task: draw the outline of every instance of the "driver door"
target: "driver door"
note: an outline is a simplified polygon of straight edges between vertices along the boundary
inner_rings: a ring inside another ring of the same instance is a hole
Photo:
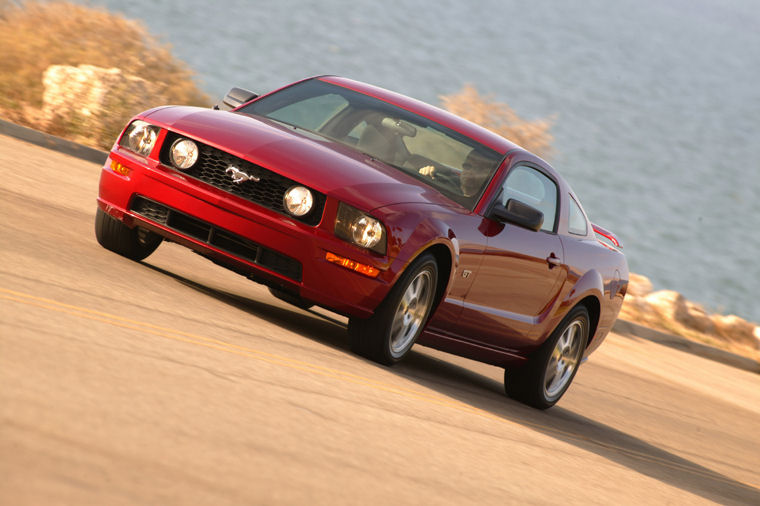
[[[556,232],[558,209],[558,187],[554,180],[534,166],[518,165],[511,169],[497,199],[504,205],[510,199],[515,199],[543,211],[544,221],[540,231],[529,230],[516,225],[485,219],[488,225],[482,228],[487,246],[483,254],[483,259],[472,285],[465,298],[459,325],[462,337],[492,347],[503,349],[516,350],[534,345],[537,338],[536,326],[543,318],[557,296],[566,277],[562,244]]]

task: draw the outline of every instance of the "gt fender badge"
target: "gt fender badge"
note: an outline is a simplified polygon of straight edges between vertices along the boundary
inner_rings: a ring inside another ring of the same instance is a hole
[[[250,175],[240,170],[236,166],[230,165],[225,172],[231,176],[235,184],[240,184],[246,181],[252,181],[256,182],[260,181],[260,178],[254,175]]]

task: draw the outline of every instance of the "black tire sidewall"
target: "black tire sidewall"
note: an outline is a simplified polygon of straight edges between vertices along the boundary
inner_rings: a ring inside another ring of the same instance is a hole
[[[576,306],[565,318],[560,325],[556,328],[551,337],[542,348],[542,355],[541,392],[542,397],[553,405],[562,397],[572,383],[578,371],[588,342],[589,326],[590,319],[587,309],[583,306]],[[546,369],[550,358],[559,339],[566,329],[579,318],[582,318],[583,331],[579,345],[579,354],[577,358],[578,362],[573,371],[571,376],[560,392],[551,398],[546,397],[544,387],[546,376]]]
[[[152,253],[162,243],[162,237],[155,233],[146,231],[146,241],[140,241],[137,227],[130,228],[121,221],[111,216],[98,207],[96,211],[95,228],[96,239],[100,245],[109,250],[135,261],[141,261]]]
[[[438,268],[437,263],[433,255],[428,253],[417,258],[403,273],[384,300],[378,307],[373,316],[365,320],[352,319],[349,323],[349,330],[352,340],[352,349],[357,352],[373,360],[388,365],[395,363],[403,359],[411,349],[424,328],[432,312],[437,292],[438,274]],[[395,356],[391,351],[391,328],[394,316],[403,296],[410,284],[420,273],[427,269],[431,275],[431,299],[421,324],[415,335],[403,352]]]
[[[576,306],[567,314],[545,342],[529,360],[527,364],[513,370],[508,368],[505,372],[505,389],[509,396],[540,409],[546,409],[556,404],[566,392],[572,383],[579,369],[589,339],[590,319],[588,311],[585,306]],[[567,382],[559,393],[550,398],[546,396],[545,387],[544,388],[548,363],[559,339],[568,327],[580,317],[582,320],[583,329],[578,359],[578,363]]]

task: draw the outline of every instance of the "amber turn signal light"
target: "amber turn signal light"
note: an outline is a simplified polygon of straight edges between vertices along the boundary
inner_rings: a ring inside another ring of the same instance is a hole
[[[110,166],[111,169],[115,172],[121,175],[126,176],[127,176],[130,170],[130,169],[123,165],[113,160],[112,159]]]
[[[339,265],[347,269],[351,270],[369,277],[374,278],[378,276],[380,272],[380,270],[374,267],[351,260],[347,258],[336,255],[330,252],[327,252],[325,258],[329,262]]]

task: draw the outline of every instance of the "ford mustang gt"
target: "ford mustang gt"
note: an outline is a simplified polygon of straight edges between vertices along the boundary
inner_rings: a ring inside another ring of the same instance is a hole
[[[601,344],[618,314],[628,283],[628,268],[615,235],[590,222],[578,198],[564,179],[545,161],[496,134],[435,107],[380,88],[339,77],[325,76],[303,80],[262,96],[235,87],[214,110],[171,105],[145,111],[131,120],[115,143],[101,172],[95,230],[101,246],[139,262],[153,252],[162,240],[177,242],[224,266],[268,286],[274,296],[304,308],[318,305],[347,316],[352,351],[388,366],[404,358],[416,343],[505,368],[505,393],[542,410],[555,404],[569,387],[583,359]]]

